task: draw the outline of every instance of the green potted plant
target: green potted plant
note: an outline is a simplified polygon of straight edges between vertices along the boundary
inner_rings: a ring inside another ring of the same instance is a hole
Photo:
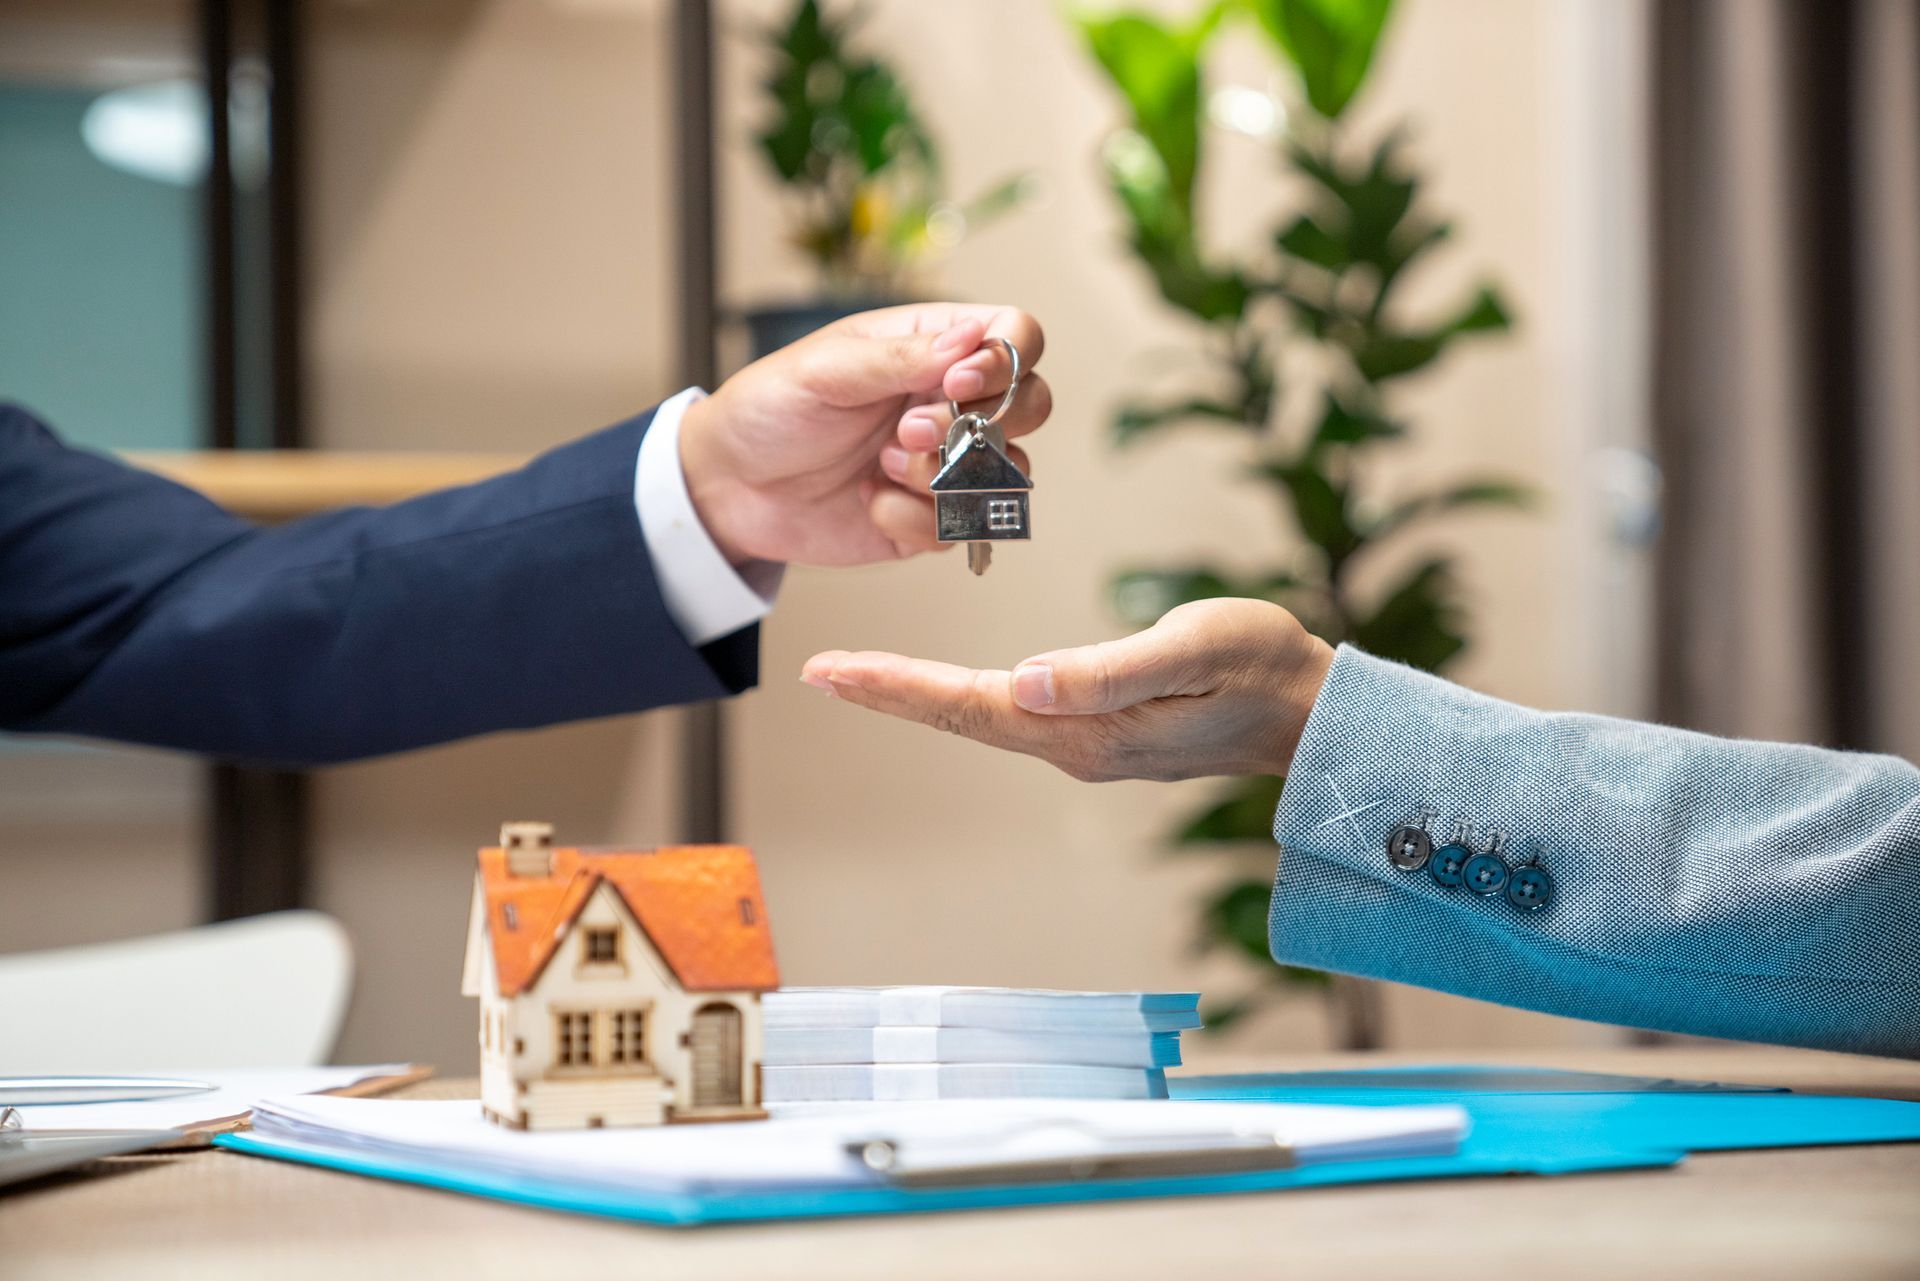
[[[1024,200],[1029,184],[1024,177],[1010,177],[969,202],[957,203],[945,199],[938,149],[901,79],[884,61],[854,44],[859,11],[833,12],[814,0],[798,0],[785,24],[765,35],[772,61],[763,85],[769,113],[757,137],[758,149],[784,189],[791,212],[790,243],[813,263],[822,294],[797,305],[759,309],[748,314],[756,354],[779,347],[842,315],[909,299],[918,268]]]
[[[1186,600],[1226,595],[1266,598],[1287,606],[1317,635],[1439,672],[1468,644],[1467,612],[1451,558],[1427,554],[1385,579],[1359,571],[1451,512],[1524,504],[1526,490],[1501,478],[1476,478],[1408,492],[1387,492],[1377,479],[1377,461],[1411,433],[1398,405],[1400,381],[1432,368],[1458,340],[1508,329],[1510,311],[1488,284],[1438,316],[1411,316],[1397,298],[1408,273],[1449,239],[1452,226],[1426,207],[1403,129],[1363,138],[1344,114],[1365,83],[1391,0],[1220,0],[1183,21],[1132,11],[1080,15],[1075,22],[1124,103],[1128,122],[1106,139],[1102,158],[1137,257],[1165,302],[1193,321],[1197,356],[1180,390],[1120,406],[1112,429],[1119,445],[1132,447],[1193,423],[1230,431],[1245,441],[1245,478],[1269,489],[1283,518],[1269,566],[1249,573],[1204,564],[1130,569],[1112,583],[1117,610],[1140,626]],[[1220,852],[1230,869],[1201,908],[1197,944],[1251,961],[1248,984],[1208,1013],[1215,1028],[1307,989],[1327,995],[1339,1044],[1362,1049],[1381,1040],[1378,998],[1371,985],[1273,964],[1267,942],[1272,820],[1283,779],[1236,780],[1172,834],[1176,847]],[[1262,242],[1232,255],[1205,241],[1196,208],[1210,110],[1272,140],[1285,197],[1276,196],[1274,222]],[[1222,28],[1238,23],[1260,32],[1293,89],[1281,103],[1243,89],[1210,97],[1204,72]],[[1311,380],[1285,373],[1306,368],[1327,371]]]

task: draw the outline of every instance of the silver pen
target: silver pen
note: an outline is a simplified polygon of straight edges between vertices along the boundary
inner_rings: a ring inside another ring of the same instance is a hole
[[[139,1102],[166,1099],[214,1091],[218,1087],[210,1083],[175,1078],[124,1076],[44,1076],[40,1077],[0,1077],[0,1105],[35,1106],[116,1102]]]

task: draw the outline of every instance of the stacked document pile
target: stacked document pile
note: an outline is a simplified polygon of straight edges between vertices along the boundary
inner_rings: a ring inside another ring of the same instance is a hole
[[[1099,993],[958,987],[786,988],[764,996],[763,1099],[768,1104],[1018,1098],[1166,1099],[1165,1069],[1180,1064],[1179,1032],[1201,1026],[1196,993]]]

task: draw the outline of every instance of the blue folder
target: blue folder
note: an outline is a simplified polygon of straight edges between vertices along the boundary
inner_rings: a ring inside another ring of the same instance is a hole
[[[1920,1140],[1920,1103],[1868,1098],[1803,1095],[1771,1088],[1524,1069],[1444,1066],[1427,1068],[1169,1078],[1175,1098],[1367,1105],[1452,1103],[1468,1110],[1473,1128],[1458,1152],[1450,1156],[1335,1162],[1262,1172],[936,1189],[871,1188],[743,1193],[724,1196],[582,1191],[574,1186],[432,1163],[304,1149],[243,1133],[220,1136],[215,1142],[233,1150],[531,1205],[652,1224],[677,1226],[1057,1204],[1172,1196],[1252,1193],[1356,1183],[1519,1174],[1551,1175],[1675,1166],[1690,1151]]]

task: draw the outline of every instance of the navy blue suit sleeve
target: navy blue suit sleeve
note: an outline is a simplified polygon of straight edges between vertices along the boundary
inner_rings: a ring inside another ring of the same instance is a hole
[[[103,737],[256,762],[306,765],[376,755],[501,729],[523,728],[723,696],[751,686],[758,672],[756,627],[695,650],[665,610],[633,505],[634,461],[651,412],[550,452],[513,474],[383,508],[348,508],[276,528],[242,522],[189,489],[100,455],[65,446],[27,412],[0,405],[0,729]]]

